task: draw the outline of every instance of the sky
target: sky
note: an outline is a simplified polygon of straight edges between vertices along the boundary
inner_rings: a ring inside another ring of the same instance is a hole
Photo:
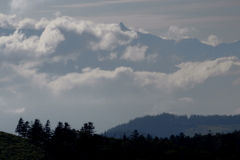
[[[165,112],[177,114],[226,114],[231,115],[240,113],[239,97],[240,75],[240,51],[239,47],[240,33],[240,0],[199,0],[195,1],[185,0],[70,0],[0,0],[0,93],[0,126],[2,131],[13,133],[20,117],[29,122],[37,118],[44,124],[49,118],[53,130],[58,121],[69,122],[73,128],[80,129],[85,122],[93,122],[98,133],[120,124],[125,123],[134,118],[146,115],[155,115]]]

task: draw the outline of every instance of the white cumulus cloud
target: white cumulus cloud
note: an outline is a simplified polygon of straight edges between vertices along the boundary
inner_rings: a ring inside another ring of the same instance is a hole
[[[37,21],[37,20],[29,18],[25,18],[23,19],[19,17],[15,14],[9,15],[7,15],[0,13],[0,27],[10,29],[33,29],[37,28],[35,26],[38,22],[38,26],[41,24],[39,23],[43,23],[43,19],[44,20],[47,18],[42,18],[40,22]],[[41,27],[37,27],[39,28]]]
[[[10,15],[0,14],[0,27],[5,28],[11,28],[15,27],[14,24],[17,20],[17,19],[16,15]]]
[[[196,85],[204,82],[208,78],[221,75],[225,75],[229,71],[232,66],[240,66],[240,62],[234,57],[226,57],[222,58],[219,58],[213,61],[195,62],[188,62],[179,64],[178,67],[181,68],[177,71],[169,74],[157,72],[135,71],[128,67],[119,67],[112,71],[110,70],[102,70],[99,68],[92,69],[90,68],[83,69],[81,73],[73,72],[75,73],[69,73],[63,76],[55,76],[51,78],[45,73],[38,73],[36,69],[34,68],[35,64],[26,64],[18,66],[12,66],[13,70],[23,77],[27,79],[31,82],[41,87],[45,87],[51,89],[53,93],[58,94],[64,91],[71,90],[76,87],[97,87],[101,84],[102,85],[107,85],[111,83],[122,81],[124,78],[124,83],[134,85],[140,87],[147,87],[150,89],[157,89],[164,90],[164,92],[169,93],[174,90],[179,89],[188,89],[192,88]]]
[[[25,38],[27,37],[22,33],[17,30],[14,33],[8,36],[1,36],[0,39],[0,46],[2,51],[6,54],[10,54],[22,51],[33,52],[36,50],[39,40],[37,36],[33,36],[29,38]]]
[[[65,16],[62,17],[58,17],[50,22],[49,23],[47,19],[41,19],[41,21],[36,24],[36,28],[42,28],[46,25],[45,31],[44,31],[42,36],[48,36],[48,38],[55,36],[56,41],[57,40],[61,41],[62,39],[61,37],[57,37],[56,36],[57,35],[51,35],[52,34],[56,34],[59,36],[59,34],[58,30],[61,29],[68,31],[74,31],[76,34],[81,35],[84,33],[90,34],[90,37],[93,36],[96,38],[90,38],[88,43],[90,48],[94,51],[99,50],[112,50],[118,46],[125,45],[129,44],[133,39],[137,38],[137,34],[134,30],[124,32],[121,30],[118,24],[97,24],[90,21],[85,21],[77,20],[73,18]],[[44,35],[44,32],[47,32],[46,35]],[[51,31],[51,33],[49,34],[48,32]],[[55,33],[52,32],[54,31]]]
[[[201,42],[209,45],[216,46],[221,43],[221,41],[218,37],[214,35],[210,35],[207,40],[208,41],[203,41]]]
[[[35,28],[38,30],[41,29],[45,29],[47,25],[48,25],[50,21],[46,18],[41,18],[40,21],[39,21],[35,24]]]
[[[64,35],[62,35],[58,28],[53,24],[52,26],[51,24],[46,27],[39,40],[38,46],[36,50],[36,51],[39,55],[43,54],[49,54],[54,52],[58,44],[64,40],[65,40]]]
[[[103,24],[97,24],[99,25],[89,26],[91,27],[89,31],[93,33],[99,39],[97,42],[95,41],[90,42],[91,49],[95,51],[100,49],[101,50],[112,50],[118,46],[126,45],[130,43],[133,39],[137,38],[137,35],[135,31],[127,31],[125,32],[121,31],[121,30],[118,24],[111,24],[107,25]]]
[[[93,51],[102,50],[111,51],[117,47],[124,45],[128,45],[131,41],[137,38],[137,32],[133,30],[123,32],[118,24],[98,24],[88,21],[83,21],[79,20],[69,17],[65,16],[61,17],[57,17],[53,20],[49,20],[45,18],[41,18],[39,21],[27,18],[23,19],[17,17],[16,15],[8,16],[0,14],[0,27],[8,28],[23,29],[36,29],[38,30],[43,29],[43,33],[39,36],[35,35],[27,38],[23,33],[17,31],[13,34],[9,36],[1,36],[1,42],[2,44],[6,43],[6,46],[3,45],[4,50],[9,51],[16,49],[24,50],[28,50],[37,56],[50,54],[56,51],[56,47],[57,47],[59,43],[65,40],[64,32],[75,32],[78,37],[82,36],[83,32],[92,38],[85,39],[87,45],[85,47]],[[111,54],[109,58],[112,59],[116,58],[116,55]],[[142,50],[146,47],[141,47]]]
[[[163,38],[167,39],[180,40],[184,38],[189,38],[189,37],[192,33],[196,31],[196,28],[192,27],[184,27],[182,28],[178,26],[170,26],[168,30],[166,36],[165,34]]]

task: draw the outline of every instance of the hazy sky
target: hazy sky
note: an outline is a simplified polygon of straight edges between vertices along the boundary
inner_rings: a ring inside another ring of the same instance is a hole
[[[102,132],[119,124],[127,122],[131,119],[141,116],[158,114],[165,112],[180,114],[240,114],[240,108],[240,60],[239,42],[240,36],[240,0],[146,0],[85,0],[81,1],[77,0],[0,0],[0,28],[0,126],[1,130],[13,133],[19,118],[30,121],[39,118],[43,124],[49,118],[53,129],[58,121],[69,122],[74,128],[78,129],[86,122],[91,121],[95,124],[97,132]],[[118,23],[124,23],[128,29]],[[228,45],[220,43],[233,43]]]

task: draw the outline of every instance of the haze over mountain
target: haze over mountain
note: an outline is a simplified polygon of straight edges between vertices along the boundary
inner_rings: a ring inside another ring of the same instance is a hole
[[[240,114],[239,88],[240,84],[240,40],[229,43],[223,43],[235,38],[238,33],[230,38],[222,39],[211,33],[204,39],[197,39],[193,36],[195,32],[201,32],[195,27],[182,26],[169,24],[165,33],[161,35],[154,35],[143,29],[135,29],[127,25],[118,18],[118,23],[99,23],[99,19],[95,21],[87,21],[82,19],[94,20],[93,16],[83,18],[77,17],[75,12],[73,16],[65,16],[59,12],[55,12],[57,8],[64,13],[67,9],[71,13],[69,8],[77,2],[70,1],[68,7],[65,1],[37,2],[24,1],[27,5],[21,6],[20,0],[13,0],[9,3],[10,10],[0,14],[0,112],[1,121],[7,123],[0,123],[1,130],[13,133],[19,117],[29,120],[37,118],[44,122],[48,119],[55,125],[59,120],[69,122],[75,128],[81,127],[82,124],[89,121],[94,123],[96,130],[100,133],[114,126],[127,122],[131,119],[146,115],[156,115],[164,112],[180,114]],[[141,0],[127,0],[120,2],[124,7],[128,4],[132,7]],[[120,1],[109,2],[103,1],[102,6],[112,6],[119,5]],[[101,2],[84,4],[91,8]],[[49,11],[53,16],[43,17]],[[160,2],[154,1],[148,3],[152,5]],[[239,1],[232,1],[238,7]],[[45,6],[51,3],[51,8]],[[221,1],[220,6],[226,2]],[[146,3],[141,1],[141,5]]]

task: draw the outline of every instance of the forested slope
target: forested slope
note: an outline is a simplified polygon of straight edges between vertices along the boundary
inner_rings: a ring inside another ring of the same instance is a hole
[[[145,135],[149,134],[160,137],[169,137],[172,135],[176,135],[182,132],[187,135],[192,136],[196,133],[207,134],[210,132],[213,133],[225,133],[232,132],[235,130],[240,130],[240,115],[229,116],[223,115],[211,115],[207,116],[199,115],[192,115],[189,117],[186,115],[177,115],[166,113],[154,116],[146,116],[134,119],[125,124],[119,125],[105,132],[105,135],[112,137],[122,137],[124,134],[129,136],[134,130],[138,130],[141,134]]]
[[[38,147],[32,143],[28,140],[17,136],[15,135],[3,132],[0,132],[0,159],[3,160],[40,160],[45,157],[45,151],[39,147]]]

